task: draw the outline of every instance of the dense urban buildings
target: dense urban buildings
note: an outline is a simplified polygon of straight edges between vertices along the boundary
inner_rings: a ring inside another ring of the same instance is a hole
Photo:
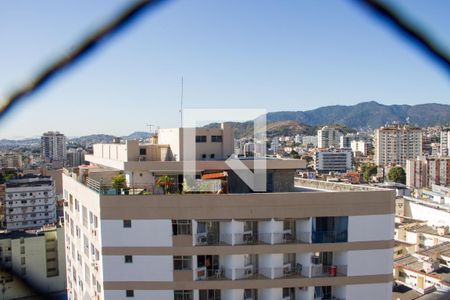
[[[450,185],[450,157],[428,157],[428,172],[429,184],[430,188],[433,184],[437,185],[448,186]]]
[[[41,157],[47,161],[51,162],[54,161],[64,161],[66,158],[66,137],[62,133],[50,131],[43,134],[41,138]]]
[[[4,221],[7,230],[14,230],[40,227],[46,224],[52,224],[56,222],[56,199],[54,182],[51,177],[39,176],[27,176],[11,180],[6,183],[5,196],[2,205],[4,208]]]
[[[267,159],[266,193],[254,193],[224,161],[228,153],[227,137],[213,138],[220,144],[206,147],[205,142],[222,133],[199,130],[191,137],[204,146],[196,148],[194,156],[200,158],[195,165],[196,180],[190,181],[183,177],[183,154],[179,149],[178,130],[160,130],[153,144],[141,144],[136,141],[128,141],[124,144],[94,144],[94,154],[85,156],[89,164],[64,173],[65,222],[66,230],[68,299],[123,299],[127,297],[138,299],[225,299],[258,299],[262,300],[285,299],[387,299],[391,298],[394,212],[394,191],[366,187],[352,186],[294,178],[295,170],[306,167],[303,160]],[[240,160],[244,167],[253,168],[253,160]],[[203,160],[203,154],[214,154],[213,160],[209,155]]]
[[[414,159],[422,155],[422,131],[420,128],[409,125],[401,124],[395,124],[391,125],[388,125],[375,130],[374,144],[375,152],[374,163],[382,167],[399,165],[405,167],[407,159]]]
[[[86,151],[80,148],[76,148],[78,149],[71,149],[67,151],[66,156],[66,165],[69,167],[76,167],[85,163],[84,158]]]
[[[406,162],[406,185],[411,188],[420,189],[428,186],[428,162],[426,158],[419,158],[417,159],[408,159]]]

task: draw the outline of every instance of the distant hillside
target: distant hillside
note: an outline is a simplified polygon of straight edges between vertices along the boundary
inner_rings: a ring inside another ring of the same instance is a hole
[[[268,113],[267,118],[268,123],[280,121],[295,121],[302,124],[316,125],[333,124],[339,124],[348,127],[357,129],[362,128],[376,128],[384,125],[389,122],[408,122],[423,127],[428,126],[449,124],[450,120],[450,105],[432,103],[428,104],[412,105],[384,105],[371,101],[349,106],[338,105],[322,107],[314,110],[293,112],[289,111],[274,112]]]
[[[266,128],[267,132],[266,133],[268,138],[283,136],[294,136],[298,134],[303,135],[316,135],[318,126],[312,126],[304,124],[301,124],[295,121],[277,121],[268,123]],[[253,137],[253,122],[244,122],[242,123],[232,122],[232,126],[234,129],[234,134],[236,138],[249,137]],[[344,126],[336,125],[336,127],[340,127],[343,132],[354,132],[354,130],[350,128]],[[212,123],[204,126],[210,128],[216,128],[220,127],[220,123]]]

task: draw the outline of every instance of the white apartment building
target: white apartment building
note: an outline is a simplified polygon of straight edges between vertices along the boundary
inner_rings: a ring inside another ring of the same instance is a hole
[[[318,145],[318,137],[316,136],[303,136],[302,139],[302,146],[307,147],[305,146],[312,145],[315,147],[319,146]]]
[[[319,150],[315,152],[314,159],[314,169],[322,173],[335,172],[340,172],[344,173],[347,171],[352,169],[353,156],[351,151],[342,149],[340,150]]]
[[[396,124],[380,128],[375,130],[375,155],[374,159],[376,164],[383,167],[388,166],[395,165],[406,166],[406,159],[414,159],[417,157],[422,155],[422,129],[408,125],[402,125]]]
[[[47,161],[62,161],[66,159],[66,137],[62,133],[50,131],[45,133],[41,137],[41,157]]]
[[[90,166],[66,172],[63,176],[65,205],[67,285],[69,299],[193,299],[197,300],[216,299],[230,300],[249,299],[269,300],[358,299],[390,299],[392,286],[392,261],[394,221],[394,193],[389,190],[327,183],[294,178],[295,170],[305,168],[305,162],[298,160],[267,160],[267,193],[254,193],[223,160],[199,160],[195,165],[199,189],[191,189],[183,178],[183,161],[177,161],[167,153],[175,153],[165,144],[141,145],[135,140],[124,144],[94,145],[94,154],[85,156]],[[111,189],[110,178],[121,173],[127,177],[127,185],[119,191]],[[252,168],[254,160],[240,160],[245,166]],[[139,157],[140,149],[146,148],[146,159]],[[158,137],[159,142],[166,140],[161,130]],[[212,151],[201,147],[199,151]]]
[[[3,200],[4,214],[4,221],[7,230],[19,230],[40,227],[46,224],[50,224],[55,223],[57,219],[56,210],[56,199],[54,182],[51,177],[39,176],[26,176],[21,178],[11,180],[6,183],[5,196]]]
[[[351,148],[353,153],[355,156],[358,155],[367,156],[368,150],[368,143],[364,140],[351,140],[350,144],[350,148]]]
[[[450,154],[450,129],[445,129],[440,132],[440,156],[449,156]]]
[[[64,229],[61,225],[56,226],[45,226],[39,229],[23,231],[1,232],[0,237],[0,256],[3,268],[0,272],[0,279],[2,283],[2,289],[0,292],[3,299],[36,299],[47,298],[52,299],[57,295],[64,295],[66,290]]]
[[[317,131],[318,147],[319,148],[331,148],[329,147],[339,148],[340,144],[341,136],[343,136],[343,134],[339,129],[332,127],[328,126],[324,126],[324,127]]]

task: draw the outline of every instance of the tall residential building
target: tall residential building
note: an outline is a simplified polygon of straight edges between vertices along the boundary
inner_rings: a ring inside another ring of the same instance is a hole
[[[340,140],[342,135],[343,137],[343,133],[338,129],[334,127],[327,126],[323,126],[317,133],[318,143],[318,148],[331,148],[329,147],[339,148],[340,146]]]
[[[450,154],[450,129],[445,129],[440,132],[440,156],[449,156]]]
[[[49,131],[43,134],[41,138],[41,157],[47,161],[61,161],[65,160],[66,156],[66,139],[63,134],[58,132]]]
[[[389,125],[375,130],[375,155],[374,159],[376,164],[380,166],[390,166],[395,165],[406,166],[406,159],[415,159],[415,158],[422,155],[422,129],[408,125],[393,124],[395,125]]]
[[[352,169],[353,156],[350,150],[337,149],[331,150],[319,150],[315,152],[314,161],[314,167],[317,171],[321,173],[338,172],[344,173]]]
[[[87,152],[80,148],[76,148],[78,149],[69,149],[67,152],[66,156],[66,160],[67,166],[72,167],[76,167],[85,163],[84,157],[86,153]]]
[[[56,299],[56,295],[63,296],[66,291],[64,229],[65,227],[52,225],[33,230],[22,231],[4,232],[0,232],[0,256],[2,263],[2,267],[0,271],[0,277],[2,284],[1,294],[3,299]]]
[[[318,137],[316,136],[303,136],[302,139],[302,146],[307,147],[305,146],[312,145],[315,147],[319,146],[318,145]]]
[[[444,186],[450,186],[450,157],[429,157],[428,160],[428,172],[429,184],[430,188],[433,184]]]
[[[20,169],[23,167],[22,154],[19,152],[8,152],[0,156],[0,163],[2,168],[15,168]]]
[[[350,147],[355,156],[358,154],[365,156],[367,155],[368,151],[368,145],[367,141],[363,140],[352,140],[350,143]]]
[[[406,185],[411,188],[420,189],[424,188],[428,186],[428,161],[424,158],[419,158],[415,159],[408,159],[406,162]]]
[[[226,300],[245,299],[273,300],[290,299],[308,300],[337,298],[350,300],[359,299],[391,299],[394,219],[394,191],[293,178],[296,170],[307,166],[303,160],[267,159],[266,193],[253,192],[236,173],[244,167],[253,168],[255,161],[246,159],[236,162],[240,169],[233,169],[223,160],[200,160],[195,163],[196,180],[190,183],[183,174],[184,161],[176,160],[168,144],[140,144],[134,140],[126,144],[112,144],[94,145],[93,155],[85,155],[90,164],[67,172],[63,176],[64,184],[68,295],[69,299],[120,299],[129,298],[153,300],[193,299],[197,300],[220,299]],[[111,178],[121,173],[126,177],[126,186],[112,188]],[[212,150],[201,147],[195,154],[208,153]],[[159,131],[158,142],[165,141],[164,131]],[[141,149],[145,149],[145,160],[140,157]]]
[[[11,230],[19,230],[40,227],[46,224],[51,224],[56,222],[56,203],[55,186],[51,177],[39,176],[28,176],[11,180],[6,183],[5,196],[3,201],[6,229]]]

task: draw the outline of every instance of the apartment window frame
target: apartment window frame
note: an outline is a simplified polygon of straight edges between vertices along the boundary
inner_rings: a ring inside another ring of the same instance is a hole
[[[139,155],[143,156],[147,155],[147,149],[145,148],[139,148]]]
[[[172,220],[172,232],[173,236],[184,235],[192,235],[192,221],[190,220]]]
[[[205,135],[196,135],[195,140],[196,143],[206,143],[207,141],[207,136]]]
[[[124,262],[125,264],[129,264],[133,263],[133,256],[131,255],[125,255],[124,258]]]
[[[134,290],[126,290],[125,293],[125,295],[127,298],[134,297]]]
[[[173,256],[173,267],[175,271],[183,271],[192,270],[192,256]]]
[[[126,219],[127,220],[123,220],[123,228],[132,228],[132,220]]]
[[[174,300],[192,300],[194,299],[193,294],[193,290],[174,290]]]
[[[221,135],[212,135],[211,138],[211,142],[214,143],[222,143],[223,141],[223,136]]]

